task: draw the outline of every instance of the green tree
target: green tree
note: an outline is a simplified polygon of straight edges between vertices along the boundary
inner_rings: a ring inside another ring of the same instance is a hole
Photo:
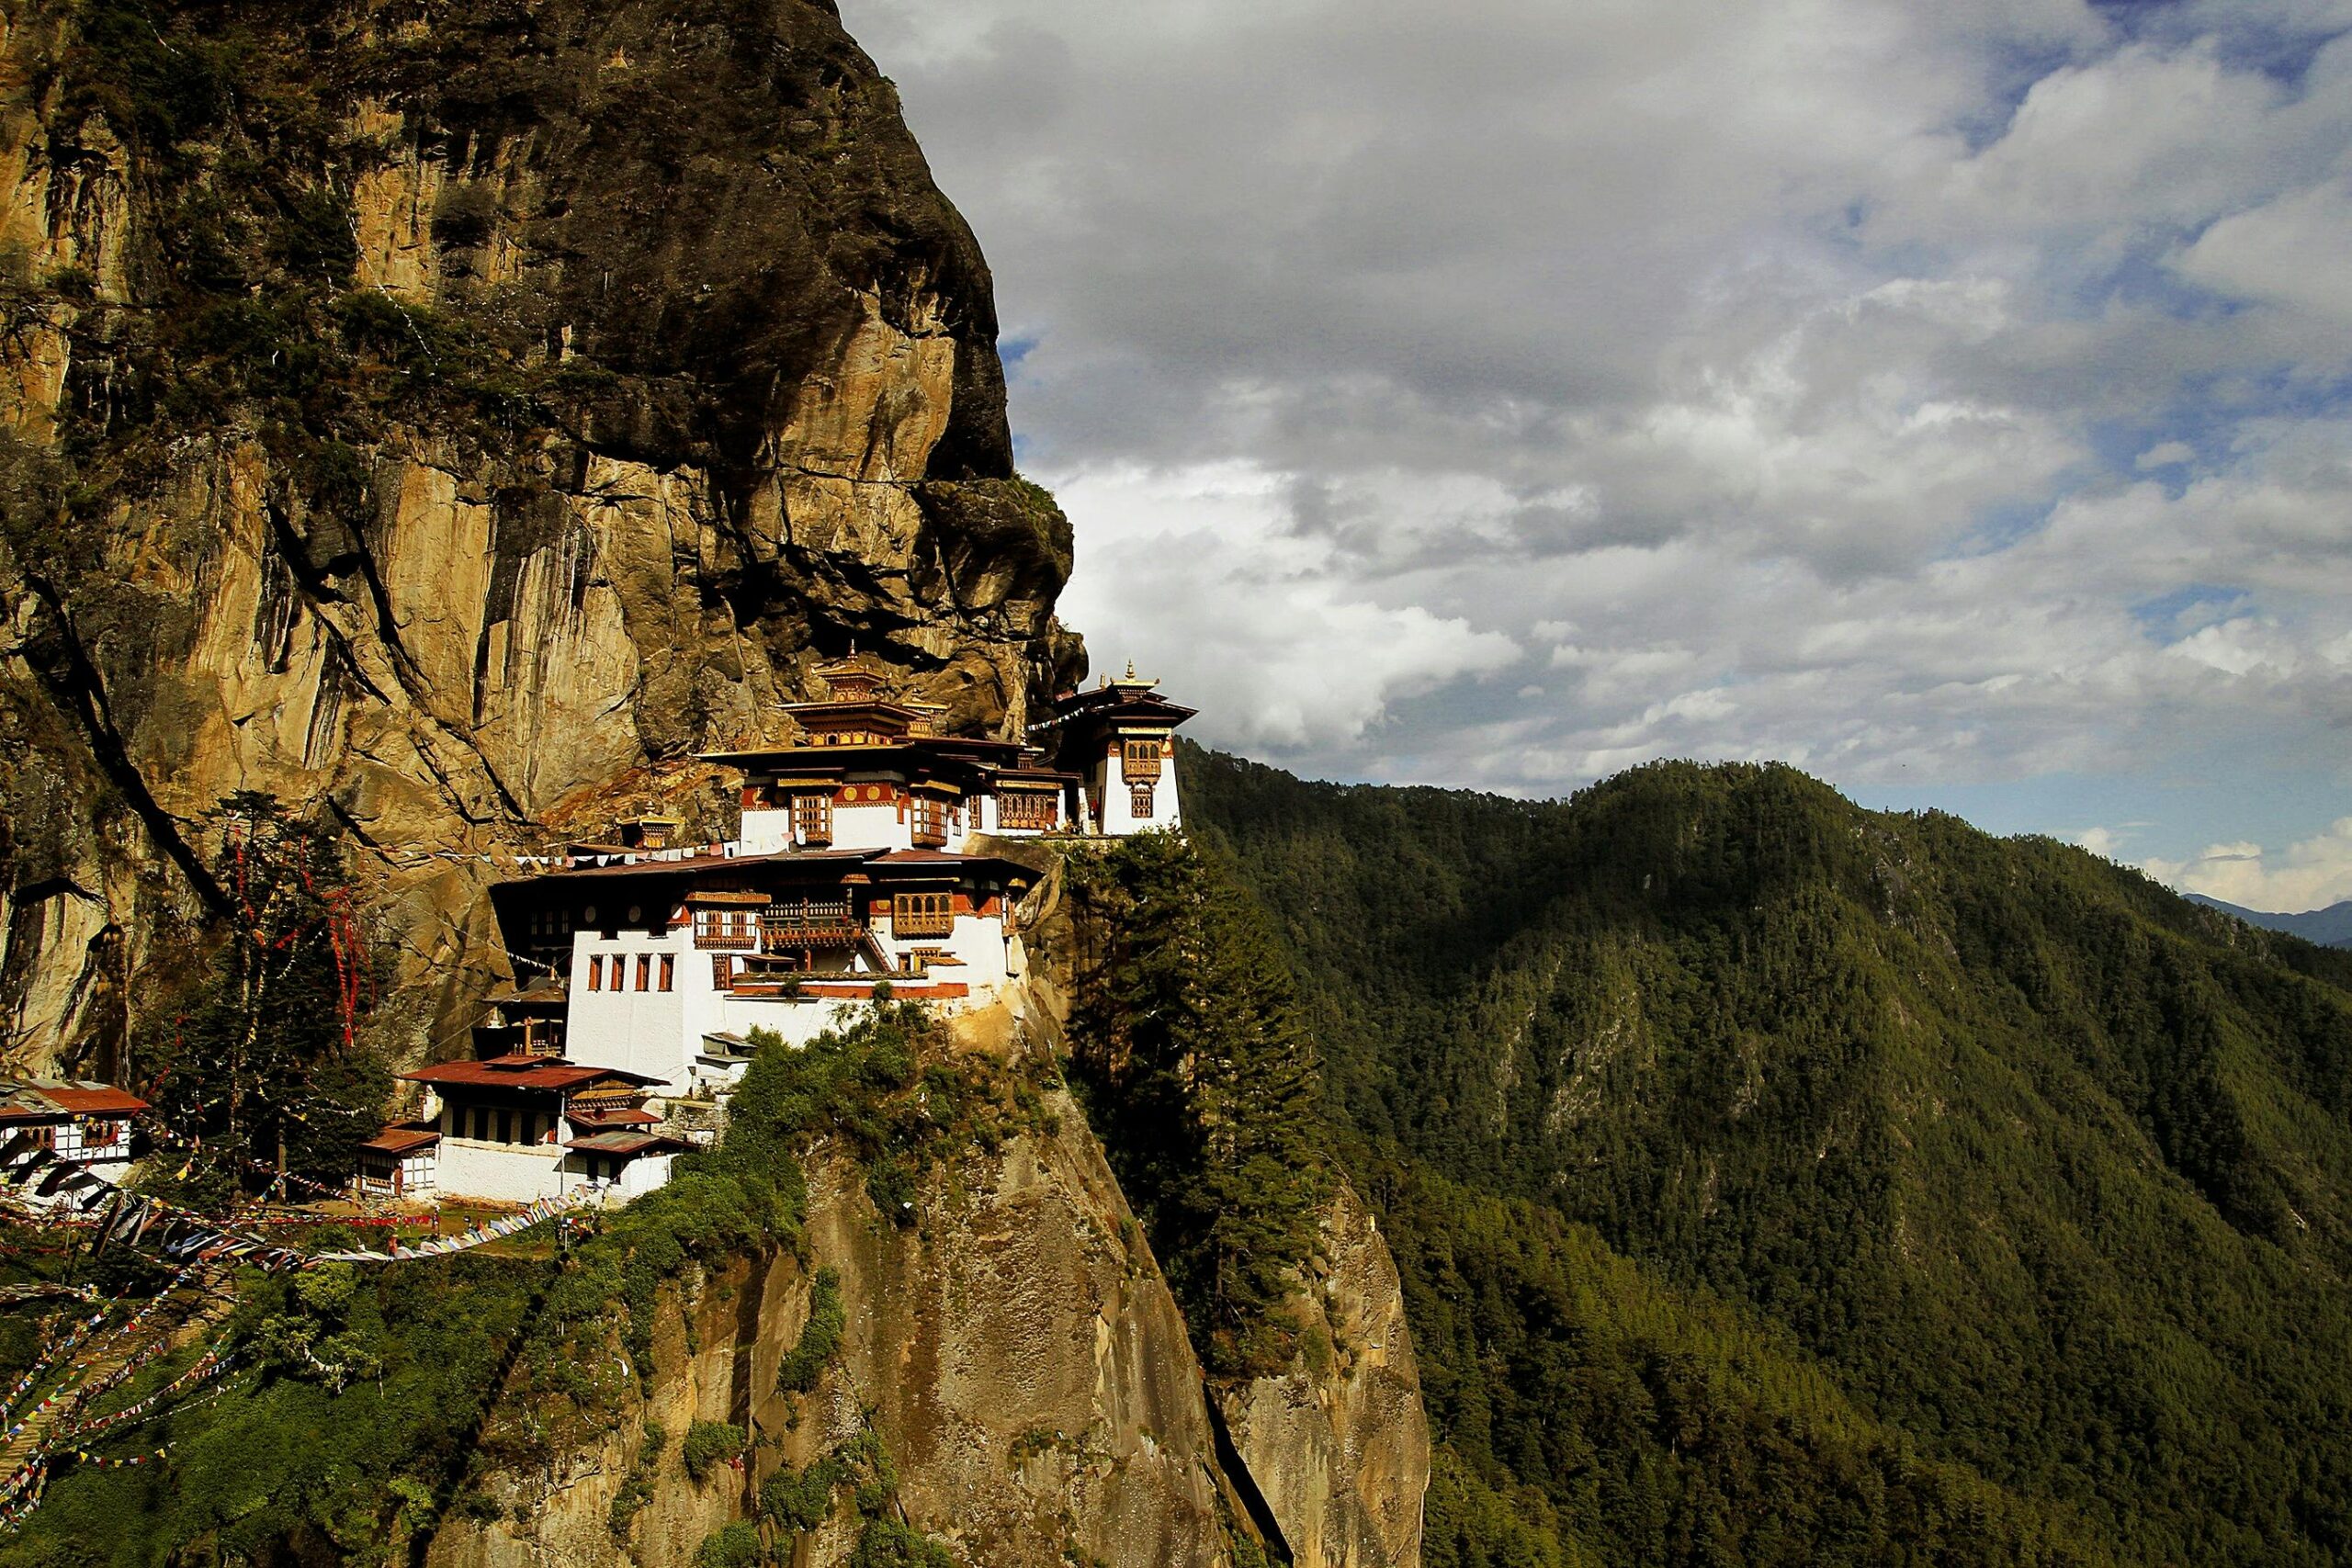
[[[376,1131],[390,1092],[389,1071],[361,1032],[377,990],[379,964],[358,917],[338,843],[328,832],[292,817],[272,797],[250,793],[227,798],[210,821],[219,844],[213,872],[232,908],[190,1004],[169,1021],[149,1058],[157,1070],[147,1094],[169,1142],[188,1151],[179,1182],[190,1193],[218,1199],[266,1185],[274,1169],[332,1185],[349,1177],[358,1145]]]
[[[1246,895],[1180,835],[1140,834],[1102,855],[1071,862],[1077,894],[1103,945],[1086,960],[1069,1026],[1077,1066],[1117,1169],[1212,1370],[1238,1375],[1286,1360],[1295,1335],[1283,1307],[1311,1245],[1325,1179],[1319,1146],[1317,1069],[1283,960]]]

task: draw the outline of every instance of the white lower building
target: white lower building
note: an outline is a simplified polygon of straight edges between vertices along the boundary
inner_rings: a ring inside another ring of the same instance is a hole
[[[108,1183],[119,1183],[129,1169],[131,1155],[132,1117],[148,1109],[148,1102],[119,1089],[99,1082],[36,1078],[0,1078],[0,1148],[43,1149]],[[36,1182],[29,1197],[31,1201],[42,1202]]]

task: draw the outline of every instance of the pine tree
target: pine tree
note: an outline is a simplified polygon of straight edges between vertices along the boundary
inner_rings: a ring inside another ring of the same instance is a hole
[[[1080,896],[1109,944],[1086,969],[1071,1023],[1080,1080],[1088,1085],[1114,1160],[1211,1370],[1238,1375],[1286,1361],[1295,1331],[1283,1309],[1311,1247],[1325,1177],[1319,1148],[1317,1070],[1283,961],[1248,897],[1180,836],[1141,834],[1077,872]]]

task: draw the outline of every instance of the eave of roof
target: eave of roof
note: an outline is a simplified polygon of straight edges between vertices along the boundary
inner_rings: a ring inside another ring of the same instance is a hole
[[[674,860],[642,860],[618,865],[567,868],[500,883],[494,892],[561,881],[581,881],[669,875],[694,877],[716,872],[755,868],[833,867],[854,864],[880,852],[873,850],[809,850],[738,856],[704,856]]]
[[[953,869],[979,873],[989,871],[1015,874],[1033,881],[1039,874],[1019,862],[1001,856],[964,854],[927,849],[888,851],[870,863],[876,871],[932,872]]]
[[[403,1155],[437,1145],[441,1137],[439,1133],[422,1129],[401,1128],[389,1128],[359,1145],[361,1149],[397,1155]]]
[[[659,1148],[682,1149],[686,1146],[680,1140],[663,1135],[611,1131],[598,1133],[563,1145],[568,1150],[616,1155],[633,1155]]]
[[[815,760],[832,758],[866,760],[908,753],[937,753],[950,761],[986,765],[989,753],[1019,753],[1023,743],[982,738],[946,736],[913,736],[875,743],[819,745],[803,743],[700,754],[698,760],[715,764],[738,767],[802,765]]]
[[[402,1080],[435,1084],[515,1088],[560,1091],[610,1077],[639,1085],[653,1085],[666,1080],[616,1068],[576,1064],[561,1058],[513,1056],[437,1064],[395,1076]]]

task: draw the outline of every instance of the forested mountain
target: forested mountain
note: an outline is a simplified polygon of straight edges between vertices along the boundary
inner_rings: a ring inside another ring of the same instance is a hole
[[[1548,805],[1431,790],[1311,784],[1236,759],[1187,753],[1192,823],[1270,914],[1299,977],[1343,1162],[1374,1201],[1404,1272],[1441,1455],[1430,1505],[1430,1562],[2336,1562],[2352,1551],[2352,958],[2207,912],[2134,874],[2047,840],[1995,840],[1946,815],[1876,815],[1785,767],[1652,765]]]
[[[2240,919],[2263,929],[2286,932],[2318,944],[2338,947],[2352,947],[2352,900],[2342,900],[2326,907],[2300,913],[2277,913],[2259,911],[2201,895],[2190,894],[2190,901]]]

